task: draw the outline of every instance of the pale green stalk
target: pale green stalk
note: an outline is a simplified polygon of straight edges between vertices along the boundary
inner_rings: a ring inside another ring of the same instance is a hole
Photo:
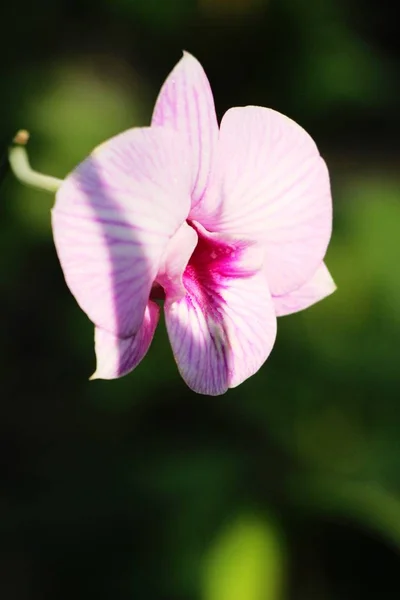
[[[51,176],[45,175],[36,171],[31,168],[27,154],[26,147],[29,137],[29,132],[22,130],[17,133],[9,150],[9,161],[11,169],[16,178],[22,183],[31,187],[41,190],[48,191],[53,193],[57,191],[63,182],[62,180]]]

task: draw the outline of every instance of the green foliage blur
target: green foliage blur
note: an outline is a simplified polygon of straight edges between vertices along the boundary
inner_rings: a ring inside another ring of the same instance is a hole
[[[62,178],[100,142],[128,127],[148,124],[157,91],[185,48],[201,61],[211,81],[219,117],[231,106],[256,103],[284,112],[303,125],[316,140],[331,170],[336,225],[326,260],[339,288],[330,298],[303,313],[280,319],[275,350],[257,375],[222,397],[210,398],[192,394],[180,379],[162,325],[146,358],[133,374],[115,382],[87,381],[94,368],[93,328],[66,288],[52,242],[50,223],[51,196],[25,188],[8,175],[0,189],[0,598],[4,600],[131,600],[386,600],[400,598],[400,281],[399,66],[400,50],[395,3],[354,0],[156,0],[22,0],[0,4],[0,141],[3,149],[21,126],[31,131],[29,151],[34,168]]]

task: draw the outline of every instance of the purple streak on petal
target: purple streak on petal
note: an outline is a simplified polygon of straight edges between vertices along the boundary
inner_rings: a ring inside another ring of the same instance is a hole
[[[190,152],[193,163],[192,172],[192,206],[196,206],[202,197],[207,186],[218,140],[218,125],[215,110],[213,96],[208,79],[200,63],[192,56],[185,51],[184,55],[167,78],[159,94],[154,110],[152,120],[152,126],[167,126],[172,127],[187,137]]]

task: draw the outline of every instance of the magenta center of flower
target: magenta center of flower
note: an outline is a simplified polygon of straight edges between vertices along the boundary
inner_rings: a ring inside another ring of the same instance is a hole
[[[248,243],[241,241],[227,239],[220,235],[207,232],[203,227],[194,222],[187,221],[188,225],[196,231],[198,239],[196,246],[182,274],[182,281],[188,298],[204,312],[216,317],[218,312],[218,308],[223,302],[221,293],[231,280],[248,276],[253,272],[243,266],[243,255],[248,247]],[[163,286],[159,283],[155,282],[152,287],[150,299],[155,300],[165,300],[166,296]]]
[[[237,250],[235,245],[226,243],[212,237],[208,237],[194,227],[198,235],[198,242],[183,274],[183,282],[188,294],[194,298],[202,309],[206,309],[211,304],[215,301],[215,296],[224,285],[227,278],[235,277],[236,273],[234,266],[237,255]],[[193,223],[189,224],[193,227]]]

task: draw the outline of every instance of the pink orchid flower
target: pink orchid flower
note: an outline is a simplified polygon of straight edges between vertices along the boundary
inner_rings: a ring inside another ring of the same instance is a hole
[[[192,391],[216,396],[237,385],[258,371],[269,355],[275,342],[277,317],[302,310],[333,292],[335,286],[323,261],[331,234],[332,208],[328,170],[312,139],[299,125],[274,110],[255,106],[228,109],[218,128],[212,92],[203,68],[194,57],[186,52],[164,83],[156,103],[151,127],[130,129],[103,143],[67,177],[58,191],[52,219],[56,247],[67,284],[77,301],[95,325],[96,378],[113,379],[134,370],[149,348],[160,316],[159,299],[164,300],[165,319],[172,350],[181,375]]]

